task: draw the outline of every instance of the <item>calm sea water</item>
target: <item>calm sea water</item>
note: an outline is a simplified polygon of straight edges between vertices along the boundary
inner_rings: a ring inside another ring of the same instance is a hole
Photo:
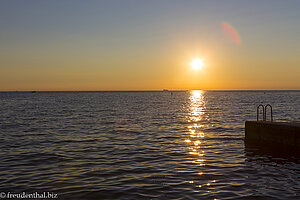
[[[213,91],[193,91],[189,92],[66,92],[28,93],[0,93],[0,192],[10,193],[27,192],[52,192],[58,194],[59,199],[300,199],[300,160],[298,155],[279,156],[267,154],[251,149],[244,149],[244,120],[256,120],[256,106],[261,103],[265,104],[270,103],[273,107],[275,120],[300,120],[300,91],[251,91],[247,92],[235,91],[231,92]]]

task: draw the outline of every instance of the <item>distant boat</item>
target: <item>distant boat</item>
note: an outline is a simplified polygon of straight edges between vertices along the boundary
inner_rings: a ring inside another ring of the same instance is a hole
[[[36,91],[32,91],[31,93],[38,93]]]

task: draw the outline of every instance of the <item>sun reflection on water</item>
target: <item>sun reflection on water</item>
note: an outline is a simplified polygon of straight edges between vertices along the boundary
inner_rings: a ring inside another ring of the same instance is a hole
[[[192,90],[190,97],[189,96],[190,104],[189,108],[190,110],[188,120],[189,124],[187,128],[189,132],[188,136],[185,140],[190,155],[194,157],[194,159],[193,163],[194,163],[199,166],[198,176],[202,176],[204,171],[200,168],[204,166],[205,166],[205,156],[204,158],[205,153],[202,146],[203,142],[204,137],[205,139],[205,134],[202,129],[204,127],[202,123],[204,116],[205,106],[204,95],[203,97],[204,92],[200,90],[194,90],[193,92]],[[189,183],[194,183],[194,180],[190,180]],[[210,183],[206,183],[206,186],[210,186]]]

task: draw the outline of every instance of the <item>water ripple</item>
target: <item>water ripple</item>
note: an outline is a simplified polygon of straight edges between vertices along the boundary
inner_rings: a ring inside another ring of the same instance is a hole
[[[106,92],[26,93],[0,93],[0,101],[2,108],[0,115],[0,181],[1,191],[22,192],[50,191],[58,193],[60,199],[231,199],[299,199],[300,184],[299,155],[282,155],[244,147],[244,121],[254,119],[256,105],[265,102],[272,103],[276,119],[298,120],[300,92],[271,92],[265,95],[262,91],[252,92],[216,92],[197,91],[193,92],[173,92],[173,96],[166,92]]]

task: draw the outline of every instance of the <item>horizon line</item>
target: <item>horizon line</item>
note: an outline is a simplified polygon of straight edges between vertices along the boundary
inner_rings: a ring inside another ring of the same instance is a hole
[[[176,91],[180,92],[185,91],[193,91],[197,90],[202,91],[300,91],[300,89],[151,89],[149,90],[1,90],[0,92],[158,92],[163,91],[168,92],[166,91],[172,92],[176,92]]]

